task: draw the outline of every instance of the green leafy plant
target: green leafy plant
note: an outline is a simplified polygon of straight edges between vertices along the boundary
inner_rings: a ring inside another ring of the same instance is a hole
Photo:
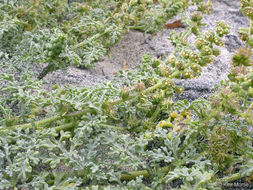
[[[216,31],[202,31],[202,14],[212,11],[211,2],[195,1],[124,1],[89,1],[82,3],[43,0],[39,1],[11,1],[2,3],[0,20],[3,27],[0,33],[8,48],[1,47],[0,56],[0,67],[3,71],[0,76],[0,189],[26,188],[37,189],[162,189],[169,188],[192,189],[222,189],[220,185],[240,179],[250,183],[253,175],[252,160],[253,156],[252,139],[252,57],[251,44],[252,28],[251,1],[241,0],[242,12],[250,19],[250,26],[239,30],[240,37],[245,42],[245,46],[238,50],[233,57],[228,81],[221,82],[214,94],[207,99],[197,99],[191,102],[184,100],[175,100],[175,94],[182,94],[185,89],[175,84],[174,79],[190,79],[200,76],[202,67],[212,63],[219,54],[218,46],[223,46],[222,38],[229,33],[229,27],[222,21],[217,22]],[[120,71],[115,81],[107,81],[96,86],[79,88],[54,86],[47,91],[41,89],[43,83],[34,77],[33,66],[29,62],[39,62],[48,64],[38,78],[42,78],[49,72],[66,67],[69,63],[80,66],[79,62],[90,63],[97,60],[119,37],[118,31],[125,31],[128,27],[151,32],[156,31],[167,18],[187,8],[192,3],[198,4],[197,11],[182,20],[188,25],[186,31],[178,34],[172,33],[170,39],[175,49],[165,60],[153,59],[148,53],[143,57],[142,62],[137,69]],[[171,9],[175,11],[167,17],[160,17]],[[196,43],[189,44],[188,39],[192,35]],[[74,17],[70,23],[65,22],[69,17]],[[152,25],[145,21],[154,21]],[[107,6],[111,9],[102,8]]]
[[[92,67],[92,63],[98,60],[107,53],[109,48],[119,41],[122,35],[129,29],[134,29],[152,33],[162,29],[163,24],[170,18],[183,11],[189,6],[195,3],[194,1],[189,2],[184,0],[176,1],[172,0],[156,1],[125,1],[101,0],[80,2],[70,2],[66,0],[58,0],[54,1],[48,0],[43,0],[37,1],[32,0],[28,1],[10,1],[1,3],[0,12],[1,10],[0,24],[1,28],[0,33],[0,39],[2,42],[0,46],[0,51],[6,53],[11,54],[12,59],[21,62],[26,62],[26,64],[43,63],[46,65],[38,75],[39,80],[49,73],[59,69],[65,69],[69,66],[77,66],[83,68]]]

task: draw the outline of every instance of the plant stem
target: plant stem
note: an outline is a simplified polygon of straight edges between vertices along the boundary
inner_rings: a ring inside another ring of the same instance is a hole
[[[79,124],[77,123],[79,122],[71,122],[73,123],[64,124],[54,128],[57,133],[60,133],[61,130],[65,131],[70,130]],[[115,126],[102,123],[102,124],[99,125],[106,128],[109,128],[117,130],[122,131],[126,130],[124,128]]]
[[[110,128],[121,131],[124,131],[125,129],[121,127],[111,125],[107,124],[102,124],[104,123],[100,124],[102,126],[106,128]]]
[[[87,46],[87,40],[85,40],[81,42],[73,47],[72,50],[75,50],[84,46]],[[99,38],[104,34],[102,33],[103,34],[100,33],[95,35],[94,35],[88,40],[93,41],[95,40],[93,39],[97,39]]]
[[[219,182],[223,182],[223,183],[227,182],[231,182],[239,179],[242,177],[240,173],[236,173],[234,174],[230,175],[232,176],[227,176],[218,180]]]
[[[42,125],[46,125],[47,124],[55,121],[60,119],[62,117],[60,116],[55,116],[48,118],[38,121],[34,123],[29,123],[25,124],[15,125],[8,128],[11,129],[18,129],[16,128],[25,129],[30,128],[34,126],[36,128]]]
[[[143,25],[137,26],[139,25],[134,25],[136,26],[128,26],[128,29],[133,30],[144,31],[145,30],[145,26]]]
[[[133,171],[129,172],[126,174],[121,174],[120,180],[121,179],[122,181],[136,179],[136,177],[140,176],[144,176],[142,177],[146,178],[150,177],[150,173],[146,170],[142,170],[138,171]],[[172,169],[169,167],[163,167],[158,169],[158,173],[167,173]]]
[[[65,131],[69,130],[73,128],[78,124],[76,123],[69,123],[67,124],[61,125],[57,127],[54,128],[57,133],[60,133],[61,130]]]
[[[48,124],[61,119],[63,118],[74,117],[80,116],[87,112],[86,110],[82,110],[84,111],[80,111],[69,113],[71,114],[67,114],[64,116],[53,116],[36,122],[32,123],[23,124],[19,125],[16,125],[8,127],[8,129],[18,129],[16,128],[25,129],[34,127],[37,128],[44,125]],[[65,128],[63,125],[62,128]]]
[[[49,63],[42,71],[37,78],[40,80],[44,78],[48,73],[54,71],[55,69],[54,64],[50,63]]]
[[[140,176],[143,176],[143,178],[149,178],[151,176],[149,172],[147,171],[149,170],[138,170],[140,171],[136,171],[124,172],[124,173],[120,175],[120,180],[123,181],[127,181],[135,179]],[[84,174],[85,172],[82,170],[79,171],[76,171],[68,172],[67,176],[77,176],[83,178],[84,178],[84,182],[86,177]],[[166,167],[162,167],[158,169],[158,173],[162,173],[165,174],[172,170],[172,168],[167,166]]]

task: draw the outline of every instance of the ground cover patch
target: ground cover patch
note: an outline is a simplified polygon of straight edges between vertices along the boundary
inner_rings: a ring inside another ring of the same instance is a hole
[[[184,17],[183,21],[187,27],[183,32],[171,33],[170,40],[174,48],[169,55],[162,58],[153,58],[148,53],[142,56],[141,64],[135,69],[127,68],[118,72],[113,80],[103,82],[95,86],[75,87],[71,86],[63,87],[57,84],[50,87],[50,92],[43,88],[43,72],[66,68],[71,61],[77,62],[79,54],[84,52],[82,61],[92,60],[89,53],[85,54],[85,49],[102,48],[104,41],[95,40],[98,44],[86,44],[87,40],[76,43],[81,35],[89,39],[88,31],[92,33],[91,39],[105,38],[105,44],[112,39],[104,33],[97,33],[101,26],[101,22],[105,22],[104,5],[110,6],[106,15],[114,11],[118,17],[128,28],[149,32],[153,32],[163,26],[167,18],[159,18],[160,14],[170,10],[184,10],[190,5],[188,1],[94,1],[80,2],[54,1],[47,0],[45,4],[39,4],[34,1],[4,2],[1,7],[1,23],[4,27],[0,36],[7,43],[1,47],[1,72],[0,113],[0,183],[2,189],[169,189],[173,188],[186,189],[221,189],[237,183],[246,188],[252,187],[252,106],[252,12],[252,0],[241,0],[241,11],[251,23],[249,27],[240,28],[239,35],[242,45],[233,55],[227,80],[220,83],[210,97],[191,100],[175,98],[184,92],[184,87],[176,82],[179,80],[187,80],[199,77],[204,67],[214,62],[221,53],[220,47],[225,45],[225,37],[230,33],[230,26],[222,21],[217,21],[215,31],[204,28],[203,14],[209,14],[214,10],[210,1],[191,1],[195,6],[191,14]],[[63,22],[77,10],[83,14],[76,13],[79,22],[69,23]],[[45,14],[35,20],[30,20],[29,14],[38,14],[38,6]],[[46,65],[41,73],[34,72],[33,64]],[[65,33],[70,24],[73,34],[72,39]],[[72,48],[85,48],[80,52],[75,52]],[[148,24],[146,19],[154,19]],[[44,29],[36,31],[38,26]],[[59,14],[66,10],[66,15]],[[107,27],[114,27],[113,22]],[[85,34],[79,34],[84,29]],[[131,19],[133,15],[137,21]]]

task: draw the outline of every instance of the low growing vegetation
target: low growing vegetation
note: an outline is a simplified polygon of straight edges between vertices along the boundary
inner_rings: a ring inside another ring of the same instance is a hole
[[[253,129],[253,81],[252,58],[253,36],[253,0],[241,0],[241,12],[249,19],[249,28],[239,28],[239,37],[246,44],[236,51],[231,60],[231,66],[227,81],[222,81],[214,94],[207,99],[197,99],[191,102],[184,100],[176,100],[174,95],[183,93],[183,87],[176,85],[173,79],[191,79],[200,76],[202,67],[212,63],[220,53],[219,46],[224,46],[223,37],[228,34],[230,27],[223,21],[216,21],[216,31],[203,31],[201,27],[205,25],[202,21],[202,14],[212,13],[212,1],[194,0],[126,0],[122,1],[112,0],[78,1],[72,2],[64,0],[16,1],[12,0],[0,2],[0,71],[0,189],[122,189],[192,189],[196,190],[209,189],[222,189],[222,185],[237,180],[242,180],[250,186],[253,178],[253,150],[252,143]],[[197,9],[188,16],[184,15],[183,20],[187,28],[184,32],[171,34],[170,39],[175,49],[165,60],[151,58],[149,54],[143,56],[141,64],[134,70],[119,71],[115,80],[102,83],[94,87],[77,88],[53,86],[49,93],[42,88],[43,78],[47,73],[73,65],[84,68],[89,67],[109,50],[127,30],[133,29],[151,33],[160,30],[167,19],[185,11],[192,4]],[[32,70],[36,64],[44,67],[40,74]],[[194,38],[194,43],[188,43],[189,36]]]

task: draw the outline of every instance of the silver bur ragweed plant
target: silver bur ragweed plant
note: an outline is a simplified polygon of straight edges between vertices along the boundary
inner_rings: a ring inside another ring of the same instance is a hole
[[[140,1],[136,0],[130,1],[98,0],[92,1],[79,1],[81,2],[62,0],[16,1],[2,1],[0,5],[0,41],[1,39],[0,51],[6,53],[11,54],[12,59],[29,64],[40,64],[44,63],[44,69],[36,75],[40,80],[48,73],[60,69],[64,69],[69,66],[77,66],[83,68],[92,67],[92,63],[98,60],[107,53],[110,47],[117,43],[121,36],[130,29],[134,29],[152,33],[162,29],[163,24],[169,19],[185,10],[188,6],[200,2],[182,0],[178,1],[173,0],[153,1],[154,0],[146,1],[147,0]]]
[[[200,76],[202,67],[212,63],[220,53],[218,46],[224,46],[223,37],[229,33],[229,27],[222,21],[217,21],[216,31],[203,31],[202,14],[212,11],[211,1],[195,0],[191,1],[153,0],[112,1],[106,0],[72,2],[63,0],[51,1],[47,0],[35,1],[5,1],[1,4],[0,11],[0,37],[5,45],[1,44],[0,55],[0,83],[1,87],[0,96],[0,189],[173,189],[222,189],[222,185],[239,179],[249,186],[253,175],[252,120],[252,53],[251,48],[252,28],[251,1],[241,0],[242,12],[250,19],[250,26],[239,30],[239,35],[246,45],[235,52],[231,60],[231,69],[227,80],[221,83],[214,94],[208,99],[197,99],[191,102],[184,100],[175,100],[175,94],[183,94],[184,88],[175,84],[174,79],[191,79]],[[188,25],[186,31],[178,34],[172,33],[170,40],[175,47],[173,52],[164,60],[151,58],[149,54],[144,55],[137,69],[120,71],[114,81],[102,83],[94,87],[85,87],[81,88],[53,86],[49,92],[41,89],[42,82],[35,77],[43,78],[47,73],[70,65],[87,66],[98,59],[119,39],[123,32],[130,28],[150,32],[158,31],[167,19],[183,11],[192,4],[198,5],[196,11],[182,20]],[[32,63],[47,65],[40,74],[33,72]],[[194,38],[194,44],[187,43],[190,36]]]

